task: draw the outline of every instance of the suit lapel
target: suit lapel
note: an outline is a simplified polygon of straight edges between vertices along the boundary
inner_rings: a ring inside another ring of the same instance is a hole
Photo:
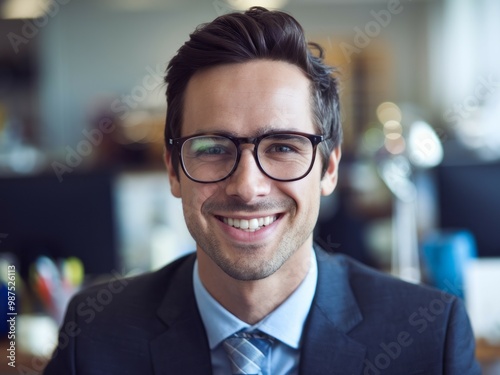
[[[301,353],[300,374],[304,375],[325,374],[361,374],[366,351],[365,346],[349,337],[347,333],[362,321],[362,316],[350,286],[347,269],[338,259],[329,255],[322,250],[317,250],[316,254],[318,262],[318,283],[316,293],[306,325],[304,332],[304,345]]]
[[[200,375],[212,374],[210,353],[208,342],[203,323],[199,314],[193,290],[192,275],[195,257],[194,255],[179,267],[169,283],[169,288],[157,313],[159,318],[167,325],[167,330],[150,342],[152,361],[155,375],[181,374]]]
[[[309,316],[304,330],[303,345],[301,353],[300,375],[310,375],[361,374],[366,351],[365,346],[349,337],[347,333],[362,321],[362,316],[349,284],[348,271],[338,258],[333,257],[321,250],[316,250],[318,264],[318,285]],[[169,288],[157,313],[160,320],[166,324],[166,330],[150,342],[152,361],[155,375],[183,374],[198,375],[207,375],[212,373],[209,345],[203,323],[199,314],[193,290],[192,273],[195,258],[194,254],[180,266],[169,283]]]

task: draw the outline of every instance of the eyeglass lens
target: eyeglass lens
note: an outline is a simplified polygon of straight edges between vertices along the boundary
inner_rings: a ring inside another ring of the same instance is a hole
[[[269,177],[281,180],[290,180],[302,177],[310,168],[313,158],[314,147],[308,138],[300,135],[284,134],[277,134],[263,137],[257,146],[257,157],[261,168]],[[198,181],[209,182],[224,179],[233,171],[238,158],[237,146],[231,139],[221,136],[200,136],[191,138],[183,144],[181,154],[185,169],[189,176]]]

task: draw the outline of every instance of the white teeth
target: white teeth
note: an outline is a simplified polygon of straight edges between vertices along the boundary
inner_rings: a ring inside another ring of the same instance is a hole
[[[259,226],[259,220],[257,219],[251,219],[249,222],[249,228],[252,229],[257,229]]]
[[[244,219],[241,219],[240,222],[240,228],[243,229],[248,229],[249,227],[249,221]]]
[[[277,218],[277,216],[269,216],[265,217],[256,218],[248,219],[236,219],[223,217],[223,222],[229,225],[234,227],[245,231],[252,232],[259,230],[264,226],[267,226],[273,223]]]

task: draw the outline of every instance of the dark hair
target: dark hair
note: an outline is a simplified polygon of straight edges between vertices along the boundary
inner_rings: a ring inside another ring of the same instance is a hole
[[[218,65],[234,63],[242,63],[253,60],[262,59],[287,62],[299,67],[311,81],[311,101],[315,124],[320,132],[328,139],[320,144],[320,148],[323,161],[323,174],[326,169],[329,156],[333,149],[340,144],[342,137],[337,81],[332,75],[334,69],[323,62],[323,49],[315,43],[307,43],[302,27],[292,16],[280,11],[270,11],[261,7],[253,7],[243,13],[232,13],[220,16],[210,23],[199,25],[169,63],[165,77],[167,102],[167,111],[165,131],[165,140],[168,148],[168,139],[180,137],[183,114],[184,95],[190,78],[198,71]],[[177,176],[179,160],[174,152],[172,161]],[[317,50],[317,56],[312,53],[311,49]]]

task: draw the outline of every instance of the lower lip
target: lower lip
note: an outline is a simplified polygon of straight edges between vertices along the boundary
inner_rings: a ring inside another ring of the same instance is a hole
[[[250,232],[233,227],[216,218],[224,233],[230,237],[234,241],[250,243],[251,242],[253,243],[264,240],[268,236],[274,231],[277,224],[281,219],[282,215],[281,214],[274,222],[269,225],[265,226],[258,230]]]

